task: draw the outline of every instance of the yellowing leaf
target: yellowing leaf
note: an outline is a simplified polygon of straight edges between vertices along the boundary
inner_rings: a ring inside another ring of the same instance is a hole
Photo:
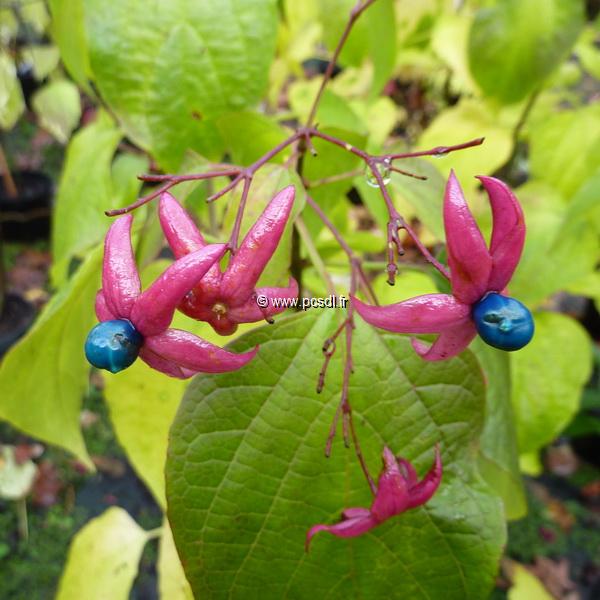
[[[61,578],[56,600],[127,600],[133,582],[137,574],[139,561],[144,547],[148,539],[148,533],[139,527],[123,508],[113,507],[85,525],[76,535],[69,550],[66,566]]]
[[[105,398],[109,407],[111,420],[118,438],[136,472],[148,487],[160,505],[165,508],[164,473],[169,429],[185,390],[189,382],[169,377],[148,367],[144,362],[138,359],[132,366],[116,375],[105,374]],[[255,328],[253,324],[240,326],[236,336],[227,338],[214,333],[211,327],[205,323],[198,323],[177,312],[171,327],[190,331],[215,344],[224,345],[245,331]],[[168,261],[161,260],[152,263],[141,273],[144,288],[169,266]]]
[[[454,169],[466,193],[476,188],[480,183],[473,177],[477,175],[489,175],[505,163],[511,155],[513,144],[511,130],[499,124],[498,119],[482,102],[467,99],[462,101],[457,105],[440,113],[423,133],[418,144],[419,148],[427,149],[441,145],[450,145],[465,142],[478,137],[485,137],[484,143],[480,146],[457,151],[436,160],[436,165],[446,178],[451,168]]]
[[[511,562],[512,570],[512,575],[513,585],[508,592],[508,600],[553,600],[553,596],[550,595],[539,579],[523,566],[515,562]]]
[[[0,498],[11,500],[19,500],[28,494],[34,482],[37,472],[37,466],[30,460],[26,460],[23,464],[18,464],[15,458],[15,450],[14,446],[5,445],[0,447]]]
[[[100,285],[100,268],[103,248],[99,245],[86,259],[75,274],[64,287],[45,307],[33,328],[3,359],[0,369],[0,417],[30,435],[61,447],[73,453],[84,463],[93,469],[93,464],[88,456],[80,429],[79,420],[81,399],[88,385],[89,365],[85,358],[83,348],[88,333],[95,321],[94,310],[94,297]]]
[[[117,436],[135,470],[153,494],[159,504],[165,507],[164,486],[164,469],[169,429],[186,386],[186,382],[165,375],[150,368],[142,360],[137,360],[130,368],[116,375],[107,374],[105,378],[105,397],[110,410],[110,417]]]
[[[194,600],[190,586],[185,576],[177,551],[175,547],[171,530],[168,521],[164,519],[162,535],[160,539],[158,562],[157,568],[159,577],[159,592],[161,600]]]
[[[25,108],[23,97],[20,84],[16,76],[16,72],[14,64],[10,56],[5,52],[0,52],[0,129],[8,130],[13,127]]]

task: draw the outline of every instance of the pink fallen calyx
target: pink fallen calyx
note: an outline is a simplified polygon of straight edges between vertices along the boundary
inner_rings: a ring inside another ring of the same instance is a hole
[[[217,373],[237,370],[250,361],[258,349],[242,354],[233,354],[186,331],[168,328],[177,306],[189,291],[226,252],[225,244],[209,245],[176,261],[159,276],[143,294],[130,239],[132,216],[127,215],[115,220],[106,236],[101,289],[96,296],[96,313],[100,323],[90,333],[86,342],[86,356],[94,366],[117,372],[130,365],[138,356],[151,367],[173,377],[188,378],[199,372]]]
[[[274,197],[248,232],[237,251],[231,258],[226,269],[222,272],[217,262],[206,275],[181,302],[179,309],[191,318],[209,322],[218,334],[229,335],[235,331],[239,323],[256,322],[265,319],[269,320],[275,315],[285,310],[285,304],[273,306],[272,298],[296,298],[298,293],[297,282],[291,277],[287,287],[269,287],[255,288],[260,276],[273,255],[282,236],[294,202],[295,190],[293,186],[287,186]],[[164,192],[160,197],[159,212],[160,222],[168,242],[177,259],[206,246],[204,238],[188,214],[171,194]],[[256,302],[257,294],[267,298],[266,307],[262,308]]]
[[[533,320],[527,308],[516,300],[505,296],[504,291],[512,276],[522,253],[525,236],[525,224],[522,210],[516,198],[506,184],[492,177],[478,177],[488,194],[493,216],[493,229],[489,249],[468,207],[458,180],[451,171],[446,187],[444,199],[444,221],[452,294],[427,294],[388,306],[370,306],[353,297],[353,305],[363,319],[374,326],[397,333],[424,334],[439,333],[438,339],[430,346],[417,339],[411,340],[415,350],[423,359],[432,361],[448,359],[462,352],[478,333],[489,344],[505,350],[517,350],[529,342],[533,334]]]
[[[379,478],[376,494],[370,508],[350,508],[343,511],[341,522],[334,525],[319,524],[314,526],[307,532],[306,541],[307,552],[312,539],[320,531],[326,531],[338,537],[344,538],[355,537],[365,533],[392,517],[424,504],[429,501],[439,487],[442,476],[442,463],[438,446],[436,446],[434,464],[424,478],[419,482],[415,469],[409,461],[399,457],[395,457],[391,450],[386,446],[383,451],[383,470]]]

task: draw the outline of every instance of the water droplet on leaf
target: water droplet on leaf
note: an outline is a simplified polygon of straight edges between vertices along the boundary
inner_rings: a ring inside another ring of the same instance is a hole
[[[385,160],[377,164],[378,171],[382,178],[384,185],[386,185],[391,181],[390,160]],[[365,171],[366,181],[368,185],[375,188],[379,188],[379,183],[377,179],[371,170],[368,164]]]

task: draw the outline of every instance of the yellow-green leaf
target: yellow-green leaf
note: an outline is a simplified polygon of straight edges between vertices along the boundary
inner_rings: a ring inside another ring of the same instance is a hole
[[[171,530],[166,518],[163,523],[162,534],[160,540],[158,562],[157,568],[159,577],[159,592],[161,600],[194,600],[190,586],[185,576],[177,551],[175,547]]]
[[[570,421],[578,410],[581,391],[590,374],[592,357],[590,340],[585,330],[574,320],[561,314],[545,312],[534,314],[536,331],[529,345],[511,355],[512,389],[512,400],[516,420],[519,448],[522,453],[530,453],[552,441]]]
[[[457,176],[466,192],[475,189],[479,183],[474,177],[478,175],[489,175],[505,163],[511,155],[513,144],[511,130],[498,122],[498,116],[493,113],[480,101],[465,99],[454,107],[442,111],[433,121],[420,137],[419,147],[425,149],[443,145],[450,145],[465,142],[478,137],[485,137],[484,143],[480,146],[454,152],[437,160],[436,166],[446,177],[452,167],[455,171]]]
[[[56,80],[45,86],[35,93],[32,100],[33,107],[39,118],[40,126],[44,128],[62,144],[66,144],[73,130],[79,122],[81,114],[81,105],[78,87],[67,80]]]
[[[61,447],[71,452],[86,465],[93,468],[86,450],[79,423],[81,400],[88,385],[89,365],[85,358],[83,348],[88,333],[95,321],[94,308],[94,297],[100,285],[100,273],[102,250],[100,246],[91,252],[75,274],[64,287],[46,306],[32,329],[4,358],[0,370],[0,417],[30,435]]]
[[[123,508],[113,507],[85,525],[76,535],[69,550],[66,566],[61,578],[56,600],[127,600],[133,582],[137,574],[139,561],[144,547],[148,539],[148,533],[138,526]]]

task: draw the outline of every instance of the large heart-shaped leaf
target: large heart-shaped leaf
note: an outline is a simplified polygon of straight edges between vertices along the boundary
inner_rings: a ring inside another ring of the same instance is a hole
[[[354,368],[350,389],[357,429],[367,462],[373,470],[379,470],[383,444],[412,460],[420,474],[431,465],[433,444],[440,442],[446,471],[441,488],[428,505],[390,520],[360,539],[340,540],[322,532],[314,541],[309,555],[303,551],[305,532],[313,523],[335,522],[344,506],[369,506],[370,494],[354,455],[337,437],[330,460],[323,458],[324,441],[339,398],[343,351],[339,350],[330,366],[326,388],[320,396],[315,393],[315,381],[322,362],[320,347],[337,325],[335,312],[313,312],[256,330],[236,341],[231,347],[239,351],[260,343],[261,350],[254,362],[234,374],[196,377],[190,385],[172,427],[166,474],[168,513],[179,554],[196,597],[231,598],[433,598],[485,598],[492,584],[504,537],[501,507],[476,472],[476,445],[484,422],[484,389],[480,368],[470,352],[445,363],[426,363],[416,356],[406,337],[380,334],[360,321],[355,331]]]
[[[212,144],[206,144],[206,136],[218,141],[218,133],[210,121],[226,112],[250,107],[258,102],[266,88],[269,66],[274,54],[277,21],[275,0],[233,0],[225,3],[218,0],[205,0],[201,2],[144,0],[125,0],[110,4],[102,0],[85,0],[85,8],[91,67],[100,93],[118,116],[127,134],[138,144],[154,153],[167,168],[175,170],[186,148],[206,151]]]

